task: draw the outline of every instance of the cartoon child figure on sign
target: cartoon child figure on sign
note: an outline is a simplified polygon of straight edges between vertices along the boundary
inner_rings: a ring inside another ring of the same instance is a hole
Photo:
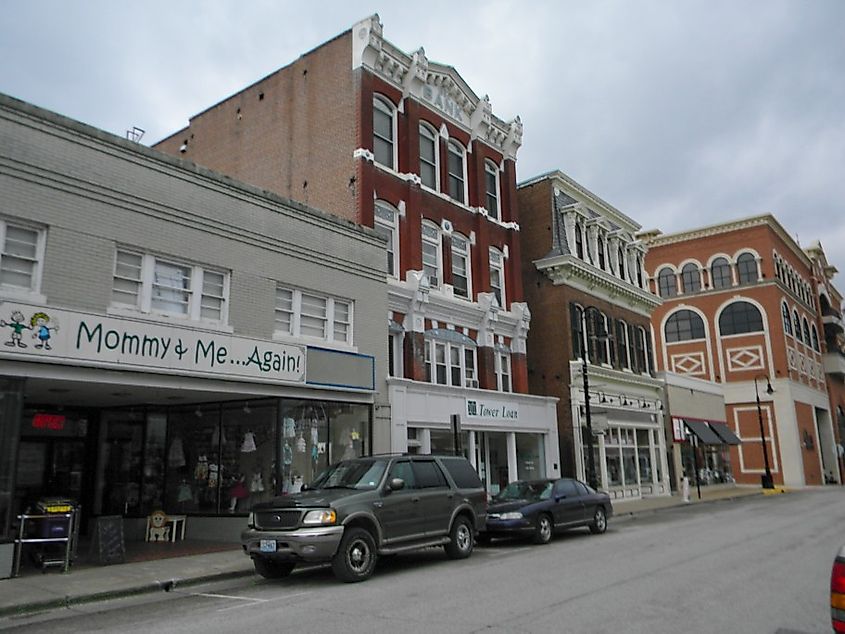
[[[49,331],[59,331],[58,324],[47,326],[51,321],[50,317],[45,312],[37,312],[30,318],[31,329],[35,331],[32,335],[33,340],[37,338],[40,341],[33,347],[48,350],[52,349],[49,342],[51,336]]]
[[[23,313],[18,310],[14,310],[10,317],[10,321],[0,320],[0,327],[8,327],[12,329],[10,340],[5,342],[5,345],[12,347],[19,347],[24,348],[28,346],[22,342],[22,336],[23,330],[31,330],[30,326],[26,325]]]

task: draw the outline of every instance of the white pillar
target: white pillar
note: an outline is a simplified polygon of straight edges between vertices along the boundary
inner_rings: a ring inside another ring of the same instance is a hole
[[[508,481],[512,482],[518,479],[517,451],[516,450],[516,436],[515,432],[508,432],[506,437],[507,443],[508,476]]]
[[[476,431],[468,431],[468,446],[469,460],[473,468],[477,471],[477,467],[476,444]]]

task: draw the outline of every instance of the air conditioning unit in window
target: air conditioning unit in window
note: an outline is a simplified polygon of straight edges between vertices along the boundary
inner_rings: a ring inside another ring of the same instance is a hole
[[[479,383],[477,379],[466,379],[466,387],[473,388],[477,388],[479,387]]]
[[[436,276],[429,276],[429,286],[432,288],[438,288],[439,286],[439,278]]]

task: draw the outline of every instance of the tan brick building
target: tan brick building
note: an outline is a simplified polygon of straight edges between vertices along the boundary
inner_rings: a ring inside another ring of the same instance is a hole
[[[156,148],[376,229],[386,239],[390,313],[384,319],[390,354],[389,406],[377,407],[376,422],[391,425],[391,445],[379,449],[433,451],[451,450],[450,414],[462,414],[466,450],[492,490],[515,478],[554,475],[559,469],[553,399],[528,396],[525,344],[530,319],[519,274],[520,238],[516,201],[515,164],[523,133],[518,117],[508,122],[494,116],[488,97],[478,97],[453,67],[429,61],[423,48],[408,54],[384,39],[378,16],[372,16],[252,85],[191,118],[189,126],[156,144]]]
[[[526,297],[532,312],[532,327],[528,339],[528,376],[531,392],[560,398],[557,421],[563,472],[590,481],[617,499],[669,494],[669,482],[663,433],[662,382],[653,376],[650,329],[650,315],[661,301],[648,290],[643,268],[645,249],[635,235],[640,225],[559,171],[532,178],[518,186],[523,241],[522,270]],[[595,478],[591,476],[589,450],[592,443]],[[586,390],[583,370],[587,371]],[[606,338],[594,337],[605,332]]]
[[[820,325],[818,268],[773,216],[763,215],[669,235],[654,232],[644,238],[648,249],[646,265],[652,290],[664,300],[652,316],[657,369],[723,384],[727,426],[742,442],[730,448],[731,471],[737,483],[757,484],[766,473],[766,460],[775,485],[793,486],[818,485],[831,478],[840,481],[830,399],[827,388]],[[828,312],[839,297],[827,290]],[[831,314],[831,327],[841,329],[841,318]],[[769,381],[774,391],[768,394]]]

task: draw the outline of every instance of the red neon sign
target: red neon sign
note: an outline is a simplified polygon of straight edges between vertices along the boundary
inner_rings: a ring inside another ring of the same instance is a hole
[[[64,430],[66,420],[66,416],[63,415],[38,413],[33,416],[32,424],[32,428],[37,429],[55,431],[60,431]]]

